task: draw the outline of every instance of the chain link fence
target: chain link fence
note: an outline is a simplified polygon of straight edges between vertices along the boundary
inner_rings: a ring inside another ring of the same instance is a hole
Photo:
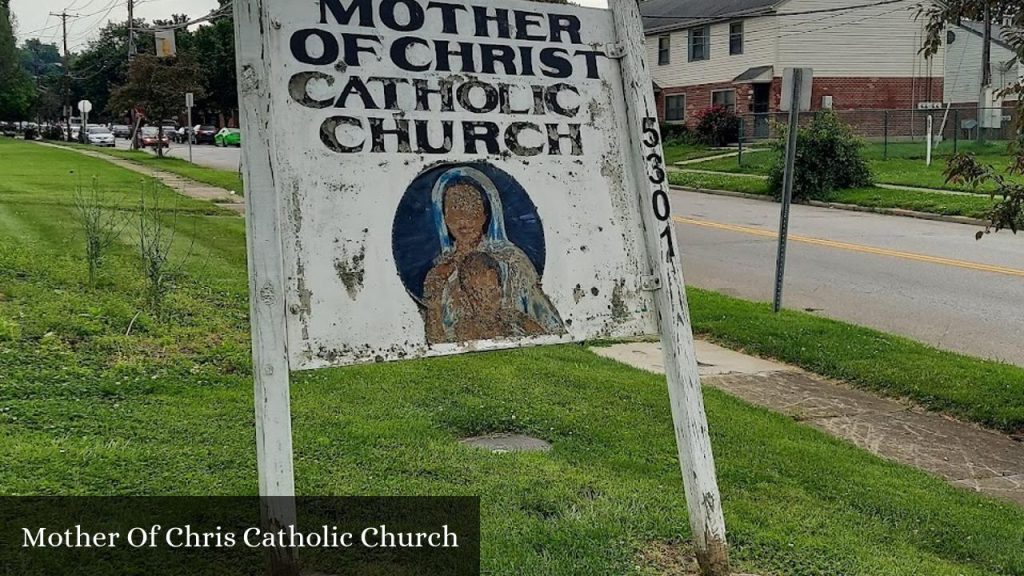
[[[857,136],[869,142],[882,144],[886,150],[890,143],[913,142],[925,143],[928,133],[928,117],[932,118],[933,143],[946,141],[944,148],[952,147],[953,152],[957,151],[961,142],[1008,141],[1017,137],[1019,109],[1015,106],[999,108],[954,107],[922,110],[836,110],[837,115],[845,124],[849,125]],[[788,112],[775,112],[740,115],[740,146],[748,146],[779,138],[788,121]],[[814,116],[815,112],[800,113],[799,121],[802,126],[808,124]]]

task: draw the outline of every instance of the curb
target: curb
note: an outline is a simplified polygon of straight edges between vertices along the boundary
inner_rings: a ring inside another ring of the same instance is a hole
[[[856,212],[876,214],[967,225],[978,227],[984,227],[988,223],[984,220],[963,216],[945,215],[894,208],[867,207],[833,202],[811,201],[801,204],[811,206]],[[671,190],[691,192],[720,196],[732,197],[773,203],[777,203],[773,198],[769,196],[722,190],[696,188],[674,185],[670,185]]]

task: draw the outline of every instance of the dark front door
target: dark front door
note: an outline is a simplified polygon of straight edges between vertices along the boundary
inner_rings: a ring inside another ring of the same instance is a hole
[[[754,138],[759,139],[768,138],[770,119],[769,113],[770,107],[770,83],[754,83],[753,87],[752,110],[754,122]]]

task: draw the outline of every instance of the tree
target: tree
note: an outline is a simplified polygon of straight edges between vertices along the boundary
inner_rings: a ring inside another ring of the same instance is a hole
[[[50,120],[60,117],[62,110],[61,84],[63,72],[61,65],[62,58],[56,44],[44,44],[37,38],[25,40],[20,50],[20,59],[23,69],[32,76],[35,84],[35,97],[30,110],[32,117]]]
[[[101,28],[97,37],[89,42],[81,51],[70,58],[70,73],[72,81],[72,102],[85,99],[93,103],[93,118],[105,113],[111,113],[115,116],[121,116],[126,110],[112,109],[108,106],[113,87],[124,84],[128,77],[127,43],[128,34],[126,22],[110,23]],[[145,34],[137,34],[138,41],[153,40]],[[136,23],[141,26],[141,20]]]
[[[1003,23],[1005,32],[1002,39],[1015,51],[1019,62],[1024,62],[1024,5],[1018,0],[945,0],[941,2],[927,2],[919,5],[918,16],[925,18],[926,32],[922,51],[927,57],[936,54],[942,45],[945,30],[951,24],[967,20],[984,21],[987,15],[994,21]],[[980,164],[973,155],[959,154],[950,159],[946,172],[948,182],[957,182],[975,185],[990,181],[996,185],[993,196],[1001,199],[988,214],[988,225],[985,231],[977,233],[979,240],[987,231],[1009,229],[1015,233],[1024,227],[1024,186],[1016,184],[1002,176],[997,168]],[[1018,105],[1016,140],[1010,146],[1010,152],[1015,158],[1005,170],[1010,174],[1024,174],[1024,78],[1017,84],[1006,89],[1003,96],[1016,94]]]
[[[14,35],[14,24],[9,5],[10,0],[0,0],[0,119],[20,120],[25,118],[34,99],[35,87],[28,73],[21,67],[21,56],[16,46]]]
[[[37,78],[49,76],[59,76],[61,72],[59,66],[61,62],[61,54],[55,43],[44,44],[37,38],[25,40],[20,50],[20,58],[22,66],[30,75]]]
[[[121,110],[129,110],[137,107],[142,108],[148,120],[157,124],[166,118],[177,116],[184,104],[183,93],[190,92],[201,98],[205,95],[201,82],[201,71],[199,65],[191,57],[184,55],[174,58],[158,58],[152,55],[140,54],[135,57],[129,69],[127,81],[112,92],[109,107]],[[162,147],[157,146],[158,153],[162,155]]]
[[[238,107],[236,76],[233,20],[229,18],[221,18],[208,25],[197,28],[193,33],[189,50],[193,57],[203,62],[203,76],[202,81],[207,96],[201,100],[197,99],[197,107],[216,113],[220,119],[219,125],[228,125],[227,119],[233,117]]]

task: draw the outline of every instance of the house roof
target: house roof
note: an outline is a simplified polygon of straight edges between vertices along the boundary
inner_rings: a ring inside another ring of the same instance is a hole
[[[756,16],[770,13],[785,0],[647,0],[640,3],[640,7],[645,33],[650,34],[701,25],[710,22],[744,16]]]
[[[733,83],[747,83],[765,81],[771,81],[774,75],[774,67],[770,65],[766,66],[751,67],[733,79]]]
[[[992,23],[992,39],[994,43],[1012,51],[1015,49],[1007,42],[1006,30],[1001,25]],[[962,21],[959,26],[979,36],[984,37],[984,26],[983,22],[966,21]]]

